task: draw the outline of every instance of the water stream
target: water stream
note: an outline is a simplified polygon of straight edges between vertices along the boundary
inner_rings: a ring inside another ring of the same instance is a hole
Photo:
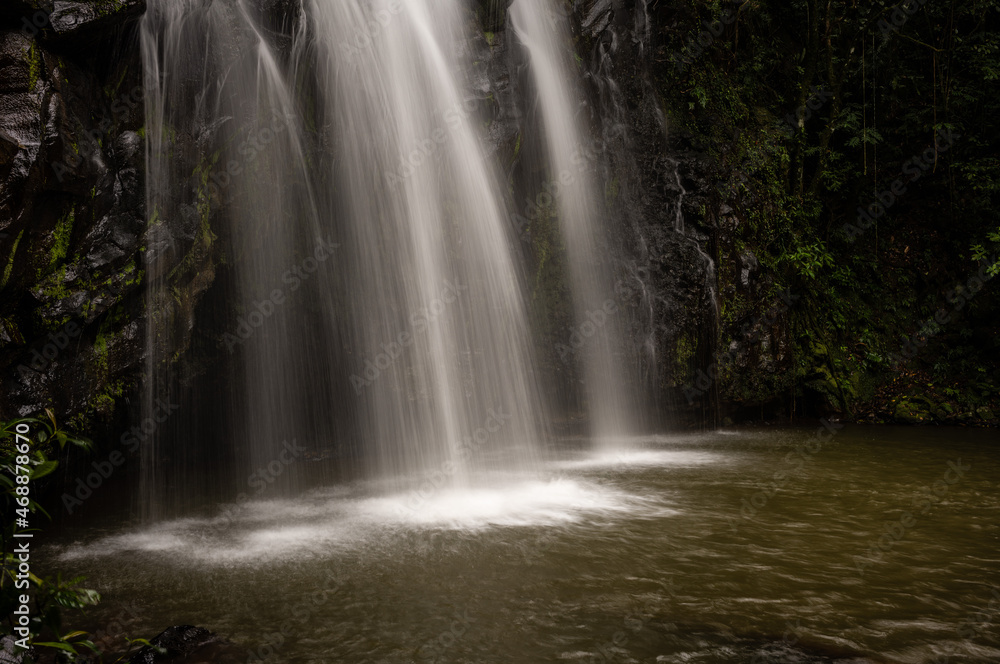
[[[593,176],[596,164],[587,164],[583,149],[591,136],[580,94],[577,90],[570,30],[559,2],[517,0],[510,6],[509,19],[514,33],[527,53],[527,63],[534,85],[540,124],[548,155],[548,180],[545,189],[553,201],[566,249],[577,327],[590,332],[582,351],[592,434],[600,444],[613,448],[619,438],[637,432],[636,380],[629,376],[619,356],[623,349],[624,306],[616,294],[614,270],[610,260],[608,220],[597,194],[602,190]]]

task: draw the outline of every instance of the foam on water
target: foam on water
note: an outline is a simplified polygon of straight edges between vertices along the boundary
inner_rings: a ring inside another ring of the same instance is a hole
[[[643,498],[610,485],[581,479],[524,477],[502,483],[496,478],[485,478],[476,488],[460,489],[448,487],[373,497],[370,485],[358,485],[349,493],[342,488],[312,492],[294,500],[255,501],[222,507],[219,515],[166,521],[143,529],[104,537],[88,544],[75,543],[63,549],[61,559],[109,557],[126,552],[153,555],[169,554],[169,561],[208,564],[255,563],[325,555],[364,546],[376,538],[426,530],[456,530],[477,531],[501,527],[556,527],[617,520],[629,516],[670,516],[676,512],[659,499]]]
[[[701,465],[721,462],[723,458],[720,454],[702,451],[649,449],[631,450],[626,449],[618,451],[610,451],[589,455],[581,459],[565,461],[560,464],[562,467],[575,469],[606,468],[620,466],[630,468],[641,466],[655,467],[666,466],[686,466]]]

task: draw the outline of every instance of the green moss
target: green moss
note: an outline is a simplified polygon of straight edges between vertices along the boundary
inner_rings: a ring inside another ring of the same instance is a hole
[[[125,0],[100,0],[94,4],[94,8],[99,16],[110,16],[125,8],[126,5]]]
[[[104,387],[91,401],[91,410],[99,414],[106,416],[112,415],[117,404],[126,393],[128,385],[124,380],[115,380],[107,383]]]
[[[34,90],[41,76],[43,65],[40,51],[33,40],[28,52],[29,76],[29,92]]]
[[[930,420],[931,416],[929,412],[920,405],[908,400],[903,400],[897,403],[893,414],[895,418],[901,422],[909,424],[918,424]]]
[[[0,279],[0,289],[4,288],[8,282],[13,270],[15,256],[21,239],[24,233],[23,229],[17,236],[14,241],[8,261],[4,271],[2,279]]]
[[[63,218],[58,221],[53,232],[53,238],[54,242],[50,254],[50,259],[49,263],[50,267],[54,267],[67,256],[73,229],[75,212],[72,208]]]
[[[692,367],[697,345],[695,340],[686,335],[682,335],[677,338],[675,347],[673,377],[672,375],[675,386],[685,385],[691,383],[693,379],[691,369]]]
[[[0,317],[0,330],[10,339],[15,343],[23,343],[24,340],[16,321],[12,318],[8,317]],[[4,345],[0,340],[0,348]]]
[[[490,31],[485,31],[484,36],[491,47],[493,47],[496,39],[496,34]]]
[[[212,203],[208,179],[214,164],[218,157],[218,152],[211,160],[202,164],[196,172],[200,177],[197,208],[200,216],[200,226],[192,247],[181,262],[171,271],[168,277],[172,282],[181,277],[193,274],[208,259],[213,245],[217,237],[212,230],[210,224]]]
[[[73,430],[86,430],[90,428],[90,421],[86,414],[82,413],[78,413],[70,417],[67,421],[67,427]]]
[[[65,285],[66,270],[66,266],[61,266],[46,279],[42,286],[42,292],[45,298],[52,300],[61,300],[69,296],[70,292]]]
[[[94,367],[99,376],[106,376],[109,368],[109,350],[108,337],[103,332],[99,332],[96,338],[93,346],[94,354]]]

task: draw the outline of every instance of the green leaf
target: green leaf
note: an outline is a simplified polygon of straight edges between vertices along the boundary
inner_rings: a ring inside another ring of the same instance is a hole
[[[35,480],[45,476],[54,471],[58,465],[58,462],[54,460],[47,460],[33,467],[32,471],[30,475],[30,479]]]
[[[63,650],[74,654],[78,654],[74,646],[71,644],[59,642],[33,642],[32,645],[46,647]]]

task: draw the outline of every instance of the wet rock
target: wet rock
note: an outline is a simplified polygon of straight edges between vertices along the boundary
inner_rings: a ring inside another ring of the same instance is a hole
[[[15,642],[17,638],[13,635],[4,635],[0,640],[0,664],[21,664],[33,650],[26,651],[16,647]]]
[[[898,401],[893,412],[893,416],[898,422],[908,424],[918,424],[925,423],[931,420],[932,416],[930,412],[924,404],[920,404],[915,401],[905,400]]]
[[[131,21],[138,20],[146,10],[146,0],[55,0],[49,19],[49,28],[55,40],[63,44],[84,45]]]
[[[181,625],[168,628],[149,641],[153,647],[146,646],[129,659],[129,664],[157,664],[161,663],[182,664],[235,664],[246,659],[246,652],[233,644],[202,628],[188,625]]]
[[[137,2],[57,3],[33,9],[29,22],[42,11],[42,28],[0,32],[0,262],[5,268],[0,274],[0,411],[9,415],[37,413],[42,407],[53,407],[60,421],[85,415],[76,425],[88,426],[86,419],[99,412],[109,416],[126,385],[136,383],[142,360],[137,321],[141,318],[141,235],[145,225],[143,113],[140,58],[134,41],[130,50],[119,48],[121,20],[139,10]],[[94,25],[99,35],[96,47],[78,52],[56,38],[47,10],[86,11],[77,5],[91,5],[101,21]],[[56,346],[50,337],[64,338],[68,324],[78,331],[71,344]]]

